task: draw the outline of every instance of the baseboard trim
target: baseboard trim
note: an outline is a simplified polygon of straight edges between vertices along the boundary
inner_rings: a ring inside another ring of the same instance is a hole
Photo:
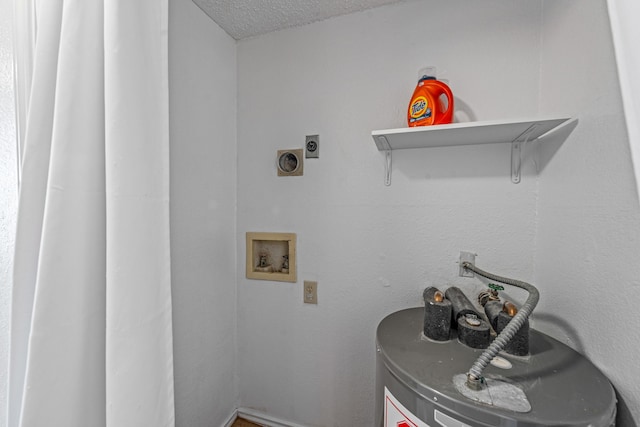
[[[257,423],[263,425],[267,427],[308,427],[303,425],[289,422],[266,414],[260,411],[248,408],[238,408],[236,412],[236,417],[240,417],[252,422]]]
[[[223,427],[231,427],[232,425],[238,417],[238,410],[235,410],[230,416],[227,420],[223,425]]]

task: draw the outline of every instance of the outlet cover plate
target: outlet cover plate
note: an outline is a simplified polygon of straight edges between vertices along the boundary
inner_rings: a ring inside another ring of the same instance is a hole
[[[319,135],[307,135],[305,141],[305,158],[319,158]]]
[[[465,269],[463,266],[463,262],[468,262],[475,265],[475,261],[476,253],[461,251],[459,261],[459,277],[475,277],[475,273],[473,271]]]
[[[304,303],[311,304],[318,304],[317,297],[317,287],[318,283],[315,281],[304,281],[303,288],[303,299]]]

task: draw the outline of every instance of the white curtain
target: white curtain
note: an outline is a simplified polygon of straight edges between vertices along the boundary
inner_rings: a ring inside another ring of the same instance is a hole
[[[28,104],[21,107],[26,116],[15,257],[10,356],[9,427],[93,427],[154,427],[174,425],[172,322],[170,280],[169,221],[169,173],[167,27],[168,0],[29,0],[32,6],[23,8],[33,19],[17,19],[17,23],[32,22],[36,29],[17,28],[33,36],[33,52],[18,52],[32,59],[32,70],[18,70],[18,77],[29,79],[18,88],[28,88]]]
[[[614,43],[620,83],[625,115],[636,179],[636,184],[640,193],[640,54],[638,44],[640,40],[640,26],[638,22],[640,18],[640,2],[636,0],[608,0],[608,7]]]

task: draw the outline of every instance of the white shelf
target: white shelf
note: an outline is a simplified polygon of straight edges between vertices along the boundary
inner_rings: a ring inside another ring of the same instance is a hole
[[[386,184],[390,186],[391,156],[391,150],[488,144],[499,143],[507,143],[512,144],[512,181],[517,184],[520,180],[521,143],[532,141],[545,135],[569,120],[569,118],[546,118],[528,120],[492,121],[457,123],[445,125],[438,125],[373,131],[372,136],[378,149],[385,152],[387,157],[386,174]]]

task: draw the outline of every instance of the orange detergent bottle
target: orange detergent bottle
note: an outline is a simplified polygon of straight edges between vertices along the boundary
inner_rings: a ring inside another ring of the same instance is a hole
[[[451,123],[453,119],[454,105],[454,98],[451,89],[443,82],[436,79],[435,74],[435,67],[427,67],[420,70],[420,77],[408,107],[407,119],[409,127],[443,124]]]

